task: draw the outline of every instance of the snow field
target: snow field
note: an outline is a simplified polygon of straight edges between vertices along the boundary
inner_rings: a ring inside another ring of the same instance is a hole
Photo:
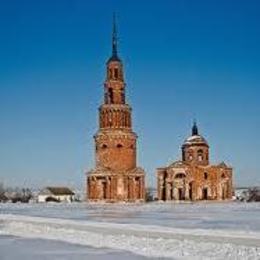
[[[177,259],[210,259],[260,259],[260,232],[256,231],[230,230],[194,229],[173,228],[164,226],[136,224],[134,223],[123,224],[107,222],[101,222],[78,220],[56,218],[40,217],[9,214],[0,214],[0,234],[19,236],[29,238],[35,238],[50,239],[99,248],[110,248],[129,251],[141,255],[151,257],[169,257]]]

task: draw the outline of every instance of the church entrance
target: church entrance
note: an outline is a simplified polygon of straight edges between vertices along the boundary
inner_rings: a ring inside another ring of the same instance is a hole
[[[141,197],[140,188],[140,179],[141,178],[137,177],[135,179],[135,199],[140,198]]]
[[[202,200],[207,200],[208,198],[208,189],[207,188],[203,188],[202,193]]]
[[[100,179],[99,181],[98,192],[98,199],[102,200],[106,199],[106,182],[104,180]]]
[[[189,199],[192,200],[192,183],[190,183],[189,186]]]
[[[178,196],[179,200],[185,200],[184,191],[184,189],[182,188],[178,188]]]
[[[225,182],[223,185],[222,183],[222,200],[225,200],[227,197],[227,186]]]

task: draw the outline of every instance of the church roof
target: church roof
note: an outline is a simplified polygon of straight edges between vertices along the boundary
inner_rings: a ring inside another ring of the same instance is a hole
[[[121,59],[117,56],[119,55],[113,55],[108,59],[107,63],[114,62],[114,61],[119,62],[121,62]]]
[[[45,190],[50,192],[52,194],[57,196],[62,195],[73,195],[75,194],[72,190],[67,187],[46,187]]]
[[[208,144],[205,138],[200,135],[193,135],[189,137],[184,141],[184,145],[200,144],[203,144],[208,145]]]
[[[177,161],[175,161],[168,166],[169,168],[176,167],[183,167],[189,165],[183,161],[179,160]]]
[[[228,166],[227,165],[223,160],[218,166],[223,168],[227,168]]]

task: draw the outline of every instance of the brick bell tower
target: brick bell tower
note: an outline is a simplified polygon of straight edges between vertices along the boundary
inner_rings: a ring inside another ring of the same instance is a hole
[[[144,170],[136,166],[136,144],[137,136],[132,130],[131,107],[126,103],[125,96],[126,85],[124,79],[123,63],[118,56],[117,43],[117,33],[115,20],[115,16],[113,22],[112,45],[112,54],[106,64],[106,77],[104,85],[104,98],[103,103],[99,108],[99,129],[95,136],[96,167],[87,173],[87,199],[90,201],[105,201],[109,202],[122,201],[144,201],[145,197],[145,174]]]

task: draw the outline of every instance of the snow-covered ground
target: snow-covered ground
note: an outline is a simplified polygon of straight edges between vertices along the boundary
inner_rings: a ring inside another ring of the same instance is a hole
[[[95,248],[97,254],[102,255],[109,247],[114,255],[123,255],[131,259],[141,255],[148,257],[169,257],[177,259],[260,259],[260,203],[242,203],[234,202],[218,203],[208,202],[206,203],[183,204],[163,203],[153,203],[133,205],[129,204],[88,204],[84,203],[66,204],[0,204],[0,234],[26,238],[24,242],[29,243],[31,238],[44,239],[45,243],[50,239],[88,248]],[[63,259],[81,259],[72,257]],[[0,258],[3,251],[0,250]]]
[[[10,236],[0,236],[0,259],[3,260],[17,260],[15,259],[24,260],[85,260],[89,259],[94,260],[130,260],[134,259],[139,260],[144,260],[148,258],[142,256],[134,255],[132,253],[116,251],[116,250],[106,248],[101,250],[94,248],[58,241],[38,239],[32,239]]]

